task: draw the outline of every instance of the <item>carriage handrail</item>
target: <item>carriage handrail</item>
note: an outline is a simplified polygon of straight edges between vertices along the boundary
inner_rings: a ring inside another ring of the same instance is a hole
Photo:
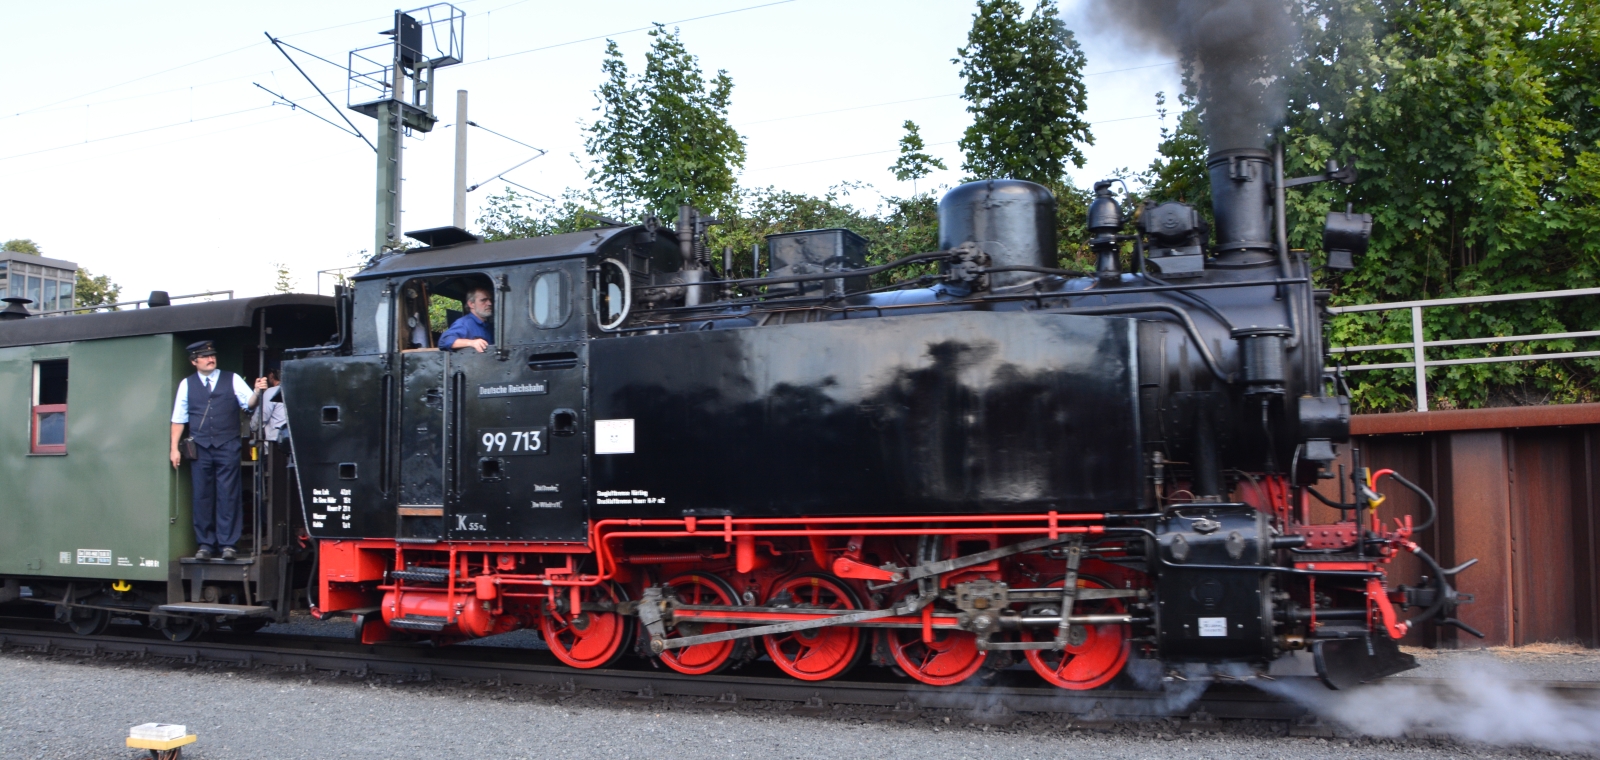
[[[30,312],[35,316],[57,315],[84,312],[92,312],[103,309],[117,310],[122,307],[143,305],[149,303],[149,298],[140,300],[124,301],[108,304],[84,305],[72,307]],[[234,291],[232,289],[181,295],[169,296],[168,301],[224,295],[231,300],[234,296]]]
[[[1333,347],[1327,348],[1330,355],[1387,350],[1411,350],[1414,357],[1409,361],[1343,366],[1345,372],[1413,368],[1417,411],[1429,411],[1425,370],[1429,367],[1489,363],[1600,357],[1600,351],[1580,351],[1455,359],[1426,359],[1426,348],[1436,347],[1600,337],[1600,330],[1427,341],[1423,339],[1422,310],[1426,308],[1528,300],[1536,300],[1600,295],[1600,287],[1481,296],[1474,296],[1330,307],[1327,311],[1337,314],[1382,311],[1407,310],[1411,312],[1412,341],[1401,343]]]

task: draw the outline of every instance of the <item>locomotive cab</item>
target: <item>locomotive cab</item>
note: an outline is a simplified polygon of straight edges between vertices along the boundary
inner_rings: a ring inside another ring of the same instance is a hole
[[[311,533],[320,538],[391,538],[402,542],[485,541],[583,542],[586,537],[587,450],[591,430],[585,418],[590,339],[621,319],[630,305],[629,285],[671,277],[675,249],[643,228],[610,228],[545,238],[494,243],[470,242],[389,256],[354,277],[349,342],[286,365],[285,380],[297,402],[290,416],[304,455],[302,486],[308,489]],[[484,326],[493,337],[485,351],[439,345],[440,336],[464,313],[468,295],[480,289],[492,293],[493,313]]]

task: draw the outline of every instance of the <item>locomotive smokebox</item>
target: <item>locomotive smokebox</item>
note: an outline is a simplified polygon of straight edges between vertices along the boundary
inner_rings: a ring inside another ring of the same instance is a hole
[[[1271,154],[1267,150],[1249,149],[1236,149],[1213,152],[1207,161],[1216,227],[1216,252],[1220,262],[1235,264],[1275,262],[1274,226],[1271,207],[1273,167]]]
[[[964,184],[946,193],[939,203],[939,247],[944,250],[951,250],[965,243],[972,243],[990,257],[990,266],[1056,267],[1056,202],[1052,193],[1044,186],[1022,180],[994,179]],[[1036,279],[1041,275],[1036,271],[996,272],[990,276],[990,287],[1003,288]]]

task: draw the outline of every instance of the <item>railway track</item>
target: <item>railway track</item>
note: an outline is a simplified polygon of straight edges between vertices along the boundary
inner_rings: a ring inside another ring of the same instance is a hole
[[[859,676],[806,683],[786,677],[768,663],[754,663],[732,674],[686,676],[633,659],[613,668],[576,670],[559,663],[546,651],[497,647],[436,648],[416,645],[368,645],[332,637],[275,635],[219,636],[214,640],[176,643],[154,636],[81,636],[57,629],[49,622],[11,619],[0,623],[0,651],[171,660],[193,665],[223,665],[247,669],[267,667],[424,681],[449,680],[535,687],[559,697],[590,689],[624,693],[626,701],[645,702],[668,696],[712,698],[719,707],[732,707],[745,700],[794,701],[796,713],[821,713],[836,704],[884,708],[893,717],[912,718],[922,709],[966,710],[973,721],[1007,724],[1019,713],[1060,714],[1083,726],[1178,716],[1191,725],[1221,720],[1263,720],[1289,723],[1291,733],[1331,735],[1333,727],[1321,724],[1308,708],[1260,690],[1242,681],[1215,681],[1204,687],[1181,684],[1167,692],[1106,688],[1081,693],[1026,683],[1031,672],[1001,672],[993,683],[981,686],[936,688],[892,677],[877,679]],[[1544,681],[1541,685],[1569,701],[1600,702],[1600,684]],[[1444,682],[1405,678],[1407,684],[1443,688]],[[1205,689],[1197,698],[1187,691]]]

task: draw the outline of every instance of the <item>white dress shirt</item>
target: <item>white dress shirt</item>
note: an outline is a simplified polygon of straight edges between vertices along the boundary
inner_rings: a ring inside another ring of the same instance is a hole
[[[270,388],[263,393],[261,401],[262,437],[268,441],[279,441],[280,432],[287,424],[286,405],[281,402],[281,385]]]
[[[188,378],[186,377],[178,386],[171,422],[175,424],[185,424],[189,421],[188,402]],[[253,392],[237,373],[233,373],[233,390],[241,410],[248,410],[250,398]],[[200,373],[202,381],[209,389],[216,381],[218,370],[214,370],[211,374]]]

